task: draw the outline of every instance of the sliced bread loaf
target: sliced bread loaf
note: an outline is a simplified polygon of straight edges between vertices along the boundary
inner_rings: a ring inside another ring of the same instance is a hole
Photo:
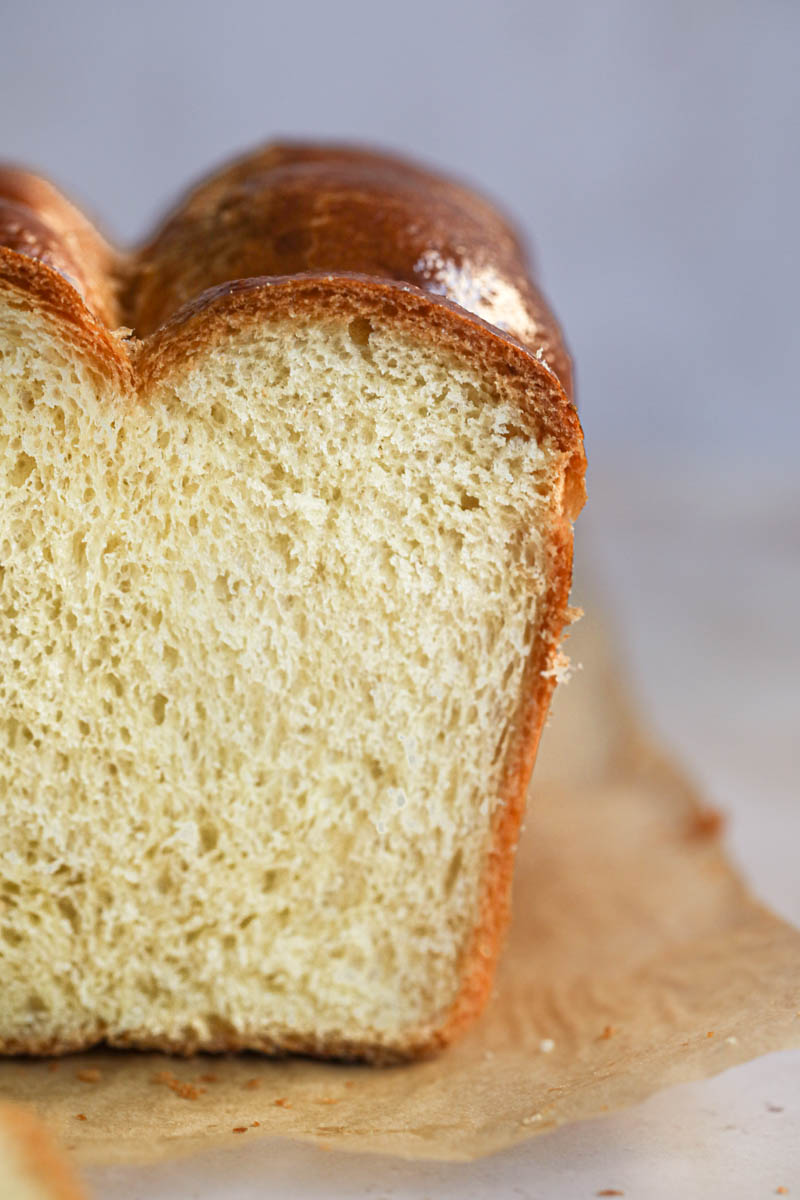
[[[6,173],[0,192],[0,1050],[44,1054],[105,1043],[180,1051],[245,1048],[379,1059],[413,1056],[445,1044],[482,1009],[507,917],[514,851],[529,777],[558,667],[571,573],[573,520],[583,502],[583,440],[570,394],[569,362],[554,320],[527,275],[517,238],[490,206],[461,187],[391,158],[336,148],[277,146],[235,164],[192,192],[138,255],[117,256],[69,205],[34,177]]]

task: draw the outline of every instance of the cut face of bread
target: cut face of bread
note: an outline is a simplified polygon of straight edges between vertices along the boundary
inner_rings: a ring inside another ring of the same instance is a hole
[[[140,343],[128,343],[7,283],[0,298],[0,719],[0,1042],[7,1051],[48,1051],[105,1042],[181,1050],[246,1047],[383,1058],[410,1055],[443,1042],[481,1006],[496,956],[522,799],[550,689],[569,580],[570,526],[580,488],[580,446],[557,380],[520,347],[454,308],[409,288],[341,275],[264,280],[212,294]]]

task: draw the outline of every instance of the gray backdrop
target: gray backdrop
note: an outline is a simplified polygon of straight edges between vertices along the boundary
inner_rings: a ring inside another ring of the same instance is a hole
[[[429,0],[260,4],[257,0],[118,4],[113,1],[7,3],[0,29],[0,154],[49,174],[91,208],[112,233],[127,240],[142,233],[175,192],[222,157],[276,134],[363,139],[417,153],[476,181],[503,201],[534,239],[547,291],[563,320],[577,361],[581,403],[595,469],[624,455],[647,464],[746,466],[754,472],[793,470],[800,422],[794,345],[797,341],[800,183],[800,4],[791,0],[736,3],[719,0],[634,0],[477,3]]]

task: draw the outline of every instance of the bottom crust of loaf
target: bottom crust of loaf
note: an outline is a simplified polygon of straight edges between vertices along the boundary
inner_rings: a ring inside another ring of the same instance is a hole
[[[359,1062],[379,1066],[390,1066],[431,1057],[446,1047],[456,1034],[443,1030],[410,1038],[401,1045],[361,1041],[340,1037],[321,1037],[315,1034],[251,1035],[233,1035],[203,1040],[175,1038],[133,1032],[120,1037],[109,1038],[99,1030],[96,1036],[56,1037],[49,1039],[15,1039],[0,1042],[0,1055],[30,1057],[59,1057],[103,1049],[132,1050],[145,1053],[159,1053],[188,1059],[199,1054],[220,1055],[244,1052],[254,1052],[273,1058],[296,1056],[352,1063]]]

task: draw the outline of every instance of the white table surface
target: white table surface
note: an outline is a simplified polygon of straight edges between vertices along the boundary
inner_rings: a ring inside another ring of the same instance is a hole
[[[708,474],[687,470],[680,477],[638,472],[617,464],[596,469],[578,551],[600,580],[639,699],[664,741],[677,752],[710,799],[728,815],[727,845],[759,895],[783,916],[800,924],[800,818],[798,757],[800,705],[800,480],[752,476],[745,468]],[[740,1066],[712,1079],[666,1090],[633,1109],[561,1130],[494,1157],[469,1165],[415,1164],[392,1159],[333,1154],[280,1140],[257,1142],[162,1166],[90,1169],[84,1175],[98,1200],[264,1200],[274,1197],[423,1198],[521,1197],[575,1200],[613,1188],[636,1200],[745,1200],[773,1196],[781,1186],[800,1198],[800,1051],[786,1051]]]

